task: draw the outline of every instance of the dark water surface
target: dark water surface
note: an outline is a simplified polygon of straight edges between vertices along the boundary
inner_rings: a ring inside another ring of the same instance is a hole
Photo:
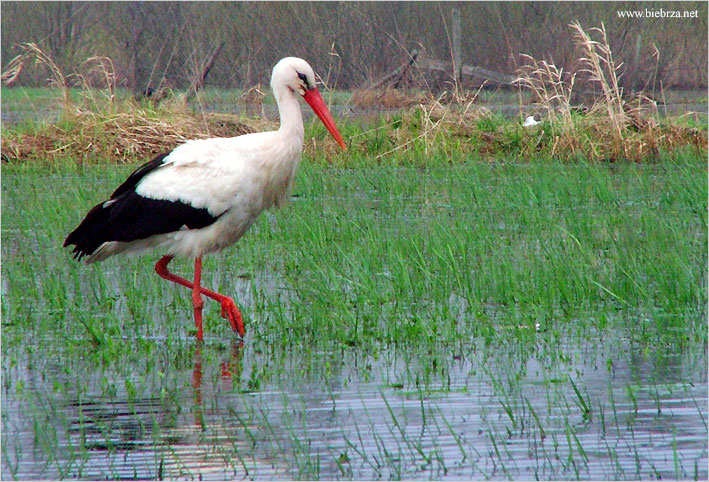
[[[273,362],[273,354],[256,351],[248,341],[230,346],[208,338],[202,347],[186,339],[175,357],[159,346],[149,359],[137,360],[129,377],[94,358],[68,370],[59,360],[37,353],[3,369],[4,378],[23,381],[23,395],[3,389],[2,440],[3,444],[2,479],[171,479],[194,480],[252,479],[594,479],[707,479],[707,397],[706,356],[703,350],[676,354],[644,353],[622,339],[563,339],[552,352],[540,332],[537,345],[439,347],[435,350],[386,349],[366,355],[352,350],[317,354],[306,361],[293,351]],[[260,382],[266,370],[273,374],[267,383]]]

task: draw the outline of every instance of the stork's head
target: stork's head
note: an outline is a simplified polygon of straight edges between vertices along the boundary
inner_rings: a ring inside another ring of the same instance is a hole
[[[286,86],[292,91],[299,93],[302,97],[311,88],[315,88],[315,75],[311,67],[305,60],[295,57],[287,57],[280,60],[273,68],[271,83],[271,87],[275,89],[279,86]]]
[[[319,92],[316,86],[315,74],[310,66],[305,60],[295,57],[287,57],[282,59],[274,66],[271,81],[271,86],[274,92],[280,90],[285,87],[292,92],[298,94],[303,97],[323,123],[333,137],[343,149],[347,148],[326,105]]]

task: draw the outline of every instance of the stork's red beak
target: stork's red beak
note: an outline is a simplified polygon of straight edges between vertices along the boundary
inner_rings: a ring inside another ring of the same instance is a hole
[[[335,124],[335,122],[317,88],[313,88],[305,91],[303,97],[323,123],[327,129],[342,148],[346,151],[346,146]]]

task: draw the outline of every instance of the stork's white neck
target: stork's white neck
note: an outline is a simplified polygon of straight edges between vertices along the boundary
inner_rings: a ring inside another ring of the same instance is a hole
[[[296,95],[290,88],[283,86],[274,91],[274,95],[276,99],[278,107],[280,119],[280,126],[279,131],[281,134],[294,140],[296,139],[302,144],[304,131],[301,108]]]

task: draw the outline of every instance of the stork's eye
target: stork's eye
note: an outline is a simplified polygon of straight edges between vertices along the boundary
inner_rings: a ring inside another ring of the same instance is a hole
[[[308,84],[308,81],[306,75],[302,73],[298,72],[298,78],[303,81],[307,88]]]

